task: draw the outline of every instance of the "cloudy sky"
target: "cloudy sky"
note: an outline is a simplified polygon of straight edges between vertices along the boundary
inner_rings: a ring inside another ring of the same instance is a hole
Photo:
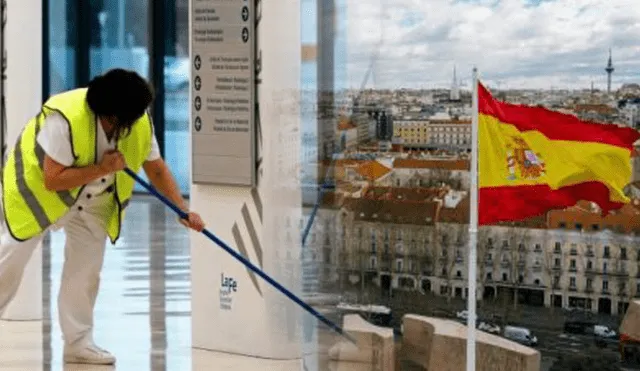
[[[458,76],[465,85],[470,86],[472,65],[477,65],[483,80],[492,85],[498,84],[504,88],[589,88],[592,80],[597,88],[606,88],[605,69],[609,48],[612,48],[615,71],[613,75],[614,88],[626,82],[640,82],[640,7],[635,0],[374,0],[336,0],[341,7],[339,20],[340,34],[344,36],[337,47],[345,49],[347,57],[342,64],[348,73],[349,85],[359,88],[372,55],[379,50],[378,64],[375,70],[375,84],[380,87],[394,88],[447,87],[451,85],[453,65],[457,66]],[[303,23],[303,40],[316,36],[304,31],[311,24]]]

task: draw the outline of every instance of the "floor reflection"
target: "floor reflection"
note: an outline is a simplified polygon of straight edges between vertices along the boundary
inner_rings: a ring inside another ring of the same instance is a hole
[[[108,248],[105,259],[100,292],[96,306],[95,337],[96,343],[112,352],[117,358],[117,366],[64,365],[62,361],[62,345],[60,329],[57,318],[57,298],[63,259],[64,233],[54,232],[45,241],[43,250],[44,304],[44,321],[24,322],[0,322],[0,369],[8,371],[65,371],[150,370],[155,371],[174,370],[185,371],[234,370],[315,371],[326,370],[365,371],[366,367],[353,364],[329,364],[321,354],[326,354],[328,344],[333,343],[333,336],[320,331],[319,344],[326,344],[306,351],[305,360],[281,362],[222,354],[191,348],[190,266],[188,233],[160,203],[151,198],[137,196],[137,201],[130,206],[122,237],[117,246]]]

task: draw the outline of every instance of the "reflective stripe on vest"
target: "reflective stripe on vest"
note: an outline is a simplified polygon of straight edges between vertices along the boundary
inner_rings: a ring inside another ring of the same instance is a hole
[[[44,186],[44,174],[43,167],[45,155],[44,149],[37,143],[37,136],[45,122],[44,118],[52,112],[59,112],[69,123],[72,149],[75,160],[73,166],[80,167],[94,164],[97,159],[96,152],[97,120],[86,104],[86,89],[77,89],[51,97],[45,104],[41,112],[27,123],[10,153],[3,171],[3,186],[2,195],[5,218],[9,231],[16,240],[25,240],[37,236],[63,216],[75,202],[83,186],[67,191],[49,191]],[[117,147],[124,155],[128,167],[138,172],[150,152],[153,135],[152,123],[147,113],[133,125],[130,135],[117,141]],[[107,222],[107,232],[113,244],[118,239],[125,209],[133,192],[134,181],[124,173],[120,172],[115,175],[115,191],[114,195],[117,205]]]

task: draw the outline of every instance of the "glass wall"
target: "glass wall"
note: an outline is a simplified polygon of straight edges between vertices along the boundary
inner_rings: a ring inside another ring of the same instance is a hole
[[[164,79],[165,89],[164,102],[165,124],[164,130],[165,138],[165,159],[174,173],[183,193],[188,195],[190,187],[190,162],[189,113],[190,108],[189,101],[189,77],[190,73],[189,50],[188,0],[173,0],[167,2],[165,13],[167,22],[166,33]]]
[[[49,70],[49,81],[50,95],[74,88],[76,85],[76,55],[75,51],[78,45],[78,41],[76,35],[76,25],[74,21],[76,18],[77,9],[70,4],[75,0],[50,1],[48,18],[49,20],[49,59],[50,63]]]
[[[157,19],[163,26],[156,28],[161,35],[153,35],[150,21],[151,3],[147,0],[98,0],[92,1],[62,0],[49,2],[48,31],[48,46],[50,62],[48,68],[49,91],[45,94],[53,94],[86,85],[92,78],[113,68],[123,68],[134,70],[152,82],[154,78],[150,71],[151,39],[163,40],[165,53],[163,68],[155,74],[163,74],[165,87],[162,102],[158,102],[164,112],[164,118],[154,119],[154,124],[165,159],[173,171],[184,195],[189,194],[190,180],[188,121],[189,108],[188,101],[189,68],[188,57],[188,0],[170,0],[165,2],[164,11]],[[146,191],[136,184],[136,191]],[[140,175],[147,180],[142,170]]]
[[[149,78],[149,61],[148,40],[149,36],[148,13],[148,0],[96,0],[90,2],[90,33],[91,37],[90,44],[90,79],[113,68],[123,68],[136,71],[145,78]]]

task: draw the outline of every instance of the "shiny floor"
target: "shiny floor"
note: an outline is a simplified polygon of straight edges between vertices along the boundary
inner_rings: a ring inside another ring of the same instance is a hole
[[[0,322],[0,371],[73,370],[149,370],[153,371],[256,370],[361,370],[361,367],[346,367],[326,364],[318,354],[310,354],[306,361],[280,362],[261,360],[191,349],[189,233],[176,222],[174,215],[154,199],[140,195],[129,209],[122,238],[115,247],[109,247],[106,254],[101,287],[95,313],[96,326],[95,337],[96,343],[112,352],[118,358],[116,367],[73,365],[64,365],[62,361],[62,346],[60,330],[57,319],[57,296],[63,259],[64,233],[58,232],[52,233],[45,243],[43,250],[43,282],[44,320],[28,322]]]

